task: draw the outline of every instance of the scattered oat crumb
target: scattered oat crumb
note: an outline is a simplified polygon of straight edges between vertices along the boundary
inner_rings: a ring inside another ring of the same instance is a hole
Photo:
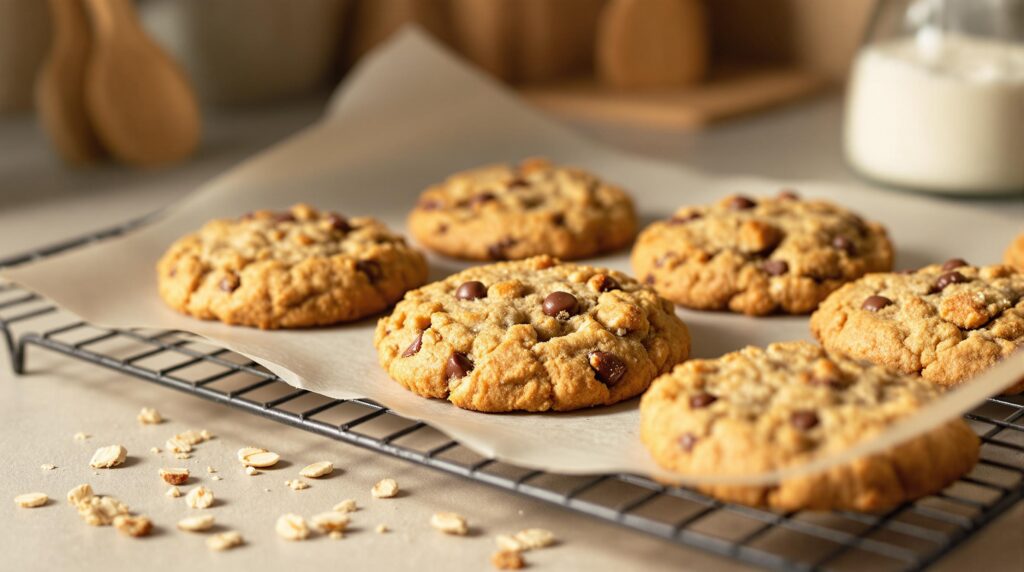
[[[83,432],[78,432],[73,435],[73,439],[79,441],[85,440],[90,438],[92,436]]]
[[[198,431],[190,429],[175,435],[172,439],[180,442],[187,443],[190,447],[204,442],[208,438],[204,436],[204,431]]]
[[[355,512],[358,508],[356,501],[353,499],[345,499],[333,507],[332,510],[343,513],[348,513]]]
[[[491,555],[491,562],[494,568],[501,570],[511,570],[520,569],[525,566],[525,562],[519,552],[507,550],[500,550]]]
[[[161,423],[163,420],[162,416],[156,408],[147,407],[143,407],[138,414],[137,417],[138,422],[143,425],[153,425]]]
[[[165,448],[172,453],[189,453],[193,450],[191,444],[186,441],[182,440],[176,436],[169,439],[165,442]]]
[[[203,429],[199,431],[199,433],[200,437],[205,441],[211,440],[215,437],[212,433],[205,429]]]
[[[495,540],[499,548],[503,550],[514,551],[518,552],[545,548],[555,544],[555,535],[550,531],[545,529],[535,528],[531,529],[525,529],[513,535],[503,534],[496,536]]]
[[[306,522],[300,515],[289,513],[281,516],[277,519],[275,526],[275,530],[279,536],[288,540],[297,541],[305,540],[309,536],[310,532],[309,528]]]
[[[79,515],[86,523],[92,526],[107,526],[111,524],[117,516],[126,515],[130,513],[129,507],[117,499],[109,496],[89,496],[76,505]]]
[[[94,496],[93,490],[89,484],[80,484],[73,488],[67,493],[66,497],[70,505],[77,507],[80,503]]]
[[[23,508],[33,508],[45,505],[49,499],[45,493],[37,492],[32,492],[19,495],[14,498],[14,502],[19,506]]]
[[[384,524],[378,524],[375,530],[376,533],[381,534],[388,533],[390,530],[388,526]]]
[[[188,468],[160,468],[159,474],[163,481],[171,485],[180,485],[185,483],[191,474]]]
[[[181,496],[180,489],[176,486],[170,486],[165,493],[165,496],[172,498],[177,498]]]
[[[222,478],[221,476],[216,474],[211,476],[211,480],[215,481],[219,481],[223,480],[223,476]]]
[[[47,463],[49,464],[44,464],[40,466],[41,470],[46,471],[51,471],[56,469],[57,467],[56,465]]]
[[[239,532],[235,531],[227,531],[210,536],[205,543],[210,550],[219,551],[224,551],[242,545],[245,541]]]
[[[271,489],[269,488],[265,488],[264,491],[267,492],[271,492]]]
[[[192,457],[189,453],[177,453],[174,455],[176,459],[181,460],[186,460]]]
[[[283,483],[294,491],[303,490],[309,488],[310,485],[301,479],[295,479],[293,480],[287,480]]]
[[[211,466],[207,466],[206,468],[206,472],[210,474],[216,473],[218,471]]]
[[[163,451],[158,447],[151,447],[150,449],[150,453],[155,454],[159,454]]]
[[[200,509],[208,508],[214,503],[214,493],[201,485],[189,491],[186,496],[186,502],[191,508]]]
[[[262,448],[254,447],[245,447],[237,450],[237,459],[244,465],[262,468],[270,467],[276,464],[280,458],[278,454]]]
[[[120,532],[128,536],[135,537],[147,536],[152,530],[152,522],[147,516],[133,516],[124,514],[116,516],[113,520],[113,526]]]
[[[260,474],[260,470],[259,472],[255,467],[250,466],[246,466],[245,471],[246,474],[250,476],[254,476]]]
[[[111,446],[102,447],[96,450],[90,462],[90,466],[94,468],[111,468],[120,465],[126,460],[127,452],[123,446],[119,445],[109,445]]]
[[[371,493],[374,498],[394,498],[399,492],[399,487],[397,482],[393,479],[389,478],[385,478],[375,484],[371,489]]]
[[[326,461],[321,461],[305,466],[300,472],[301,476],[309,478],[319,478],[331,474],[334,469],[333,463]]]
[[[468,534],[468,525],[466,519],[462,516],[453,512],[439,512],[432,515],[430,522],[431,526],[440,531],[452,535],[458,535],[462,536]]]
[[[213,515],[205,514],[200,514],[202,515],[191,516],[178,521],[177,528],[183,531],[194,532],[204,531],[210,529],[215,523],[215,519]]]
[[[350,518],[343,513],[333,512],[326,512],[315,515],[310,519],[313,525],[320,530],[326,533],[337,532],[342,532],[347,528],[350,522]]]
[[[332,531],[327,535],[332,539],[336,540],[343,539],[344,537],[344,533],[340,531]]]

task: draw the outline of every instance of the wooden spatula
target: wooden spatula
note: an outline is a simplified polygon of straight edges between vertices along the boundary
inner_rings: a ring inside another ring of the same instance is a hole
[[[186,77],[174,61],[152,41],[142,28],[130,0],[84,0],[92,25],[94,41],[85,76],[85,103],[90,119],[103,144],[112,155],[126,163],[143,166],[156,166],[181,160],[195,150],[200,136],[200,114],[194,93]]]
[[[103,152],[89,121],[84,104],[84,78],[91,41],[90,25],[81,0],[49,0],[53,34],[50,51],[37,76],[35,90],[35,106],[43,127],[61,157],[69,163],[78,164],[93,162],[102,156]]]

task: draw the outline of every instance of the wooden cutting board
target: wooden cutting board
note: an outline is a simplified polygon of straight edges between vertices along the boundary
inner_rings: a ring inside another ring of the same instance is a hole
[[[769,68],[732,65],[717,67],[706,81],[692,86],[636,91],[615,90],[602,85],[594,77],[523,86],[519,90],[525,98],[541,108],[557,113],[589,120],[631,124],[677,130],[698,129],[715,122],[791,102],[819,91],[830,84],[824,77],[806,70],[795,68]]]

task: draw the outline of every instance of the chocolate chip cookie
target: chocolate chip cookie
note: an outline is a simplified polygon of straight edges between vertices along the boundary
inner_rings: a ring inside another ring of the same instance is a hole
[[[517,166],[493,165],[456,174],[425,191],[409,217],[409,227],[416,240],[432,250],[453,257],[477,260],[514,260],[544,254],[575,260],[625,247],[636,234],[637,223],[632,201],[625,192],[580,169],[556,166],[543,159],[531,159]]]
[[[461,408],[487,412],[570,410],[615,403],[643,392],[655,377],[688,357],[691,342],[686,325],[675,315],[672,304],[621,272],[561,262],[545,255],[521,261],[475,267],[408,293],[389,316],[380,320],[374,338],[380,362],[394,380],[421,396],[447,400]]]
[[[1007,248],[1004,255],[1004,262],[1009,265],[1013,266],[1024,273],[1024,233],[1021,233]]]
[[[667,298],[686,307],[703,310],[729,310],[751,315],[765,315],[775,313],[803,314],[813,311],[822,300],[839,286],[868,272],[890,270],[892,262],[892,247],[883,227],[826,201],[801,199],[793,191],[784,191],[775,196],[755,199],[739,195],[727,197],[712,205],[680,208],[671,219],[652,224],[641,233],[632,252],[632,263],[637,276]]]
[[[826,348],[910,374],[919,374],[927,380],[945,386],[951,386],[980,373],[1024,344],[1024,275],[1007,265],[976,267],[958,258],[932,265],[911,272],[870,274],[838,290],[826,299],[810,319],[811,330]],[[1013,394],[1024,390],[1023,382],[1007,391]]]
[[[218,319],[228,324],[252,326],[267,329],[304,327],[350,321],[376,313],[396,302],[408,289],[424,284],[428,271],[424,257],[375,219],[363,217],[347,218],[335,213],[323,213],[301,203],[284,212],[257,211],[236,219],[218,219],[207,223],[201,230],[175,241],[157,265],[159,294],[173,309],[203,319]]]
[[[752,475],[793,467],[844,451],[907,417],[940,394],[940,390],[928,382],[831,353],[809,342],[774,343],[766,348],[749,347],[712,360],[691,360],[656,380],[641,400],[641,438],[657,462],[669,470],[688,475]],[[783,510],[877,510],[937,492],[971,470],[979,456],[979,439],[963,420],[955,419],[882,453],[875,454],[816,473],[786,478],[775,486],[708,485],[697,488],[724,501]]]

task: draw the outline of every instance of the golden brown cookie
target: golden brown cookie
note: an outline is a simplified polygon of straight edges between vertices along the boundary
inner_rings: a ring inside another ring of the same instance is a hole
[[[580,169],[556,166],[543,159],[531,159],[518,166],[493,165],[459,173],[425,191],[409,217],[409,228],[415,239],[432,250],[449,256],[477,260],[515,260],[545,254],[567,259],[583,258],[618,249],[627,245],[635,235],[637,224],[632,201],[625,192]]]
[[[665,468],[685,475],[753,475],[795,467],[813,460],[837,454],[877,434],[910,415],[939,395],[941,390],[915,376],[907,376],[827,352],[808,341],[771,344],[766,348],[749,347],[714,360],[691,360],[656,380],[641,400],[641,438],[657,462]],[[723,485],[698,486],[701,491],[725,501],[784,510],[876,510],[938,492],[972,469],[979,456],[979,439],[963,420],[955,419],[885,452],[872,455],[819,472],[784,479],[775,486]]]
[[[1024,233],[1021,233],[1007,248],[1004,255],[1004,262],[1009,265],[1013,266],[1020,271],[1024,273]]]
[[[374,342],[382,365],[395,381],[421,396],[448,400],[458,407],[487,412],[570,410],[613,403],[641,394],[654,378],[689,356],[690,338],[686,326],[675,314],[672,304],[620,272],[561,262],[546,255],[525,260],[475,267],[408,293],[389,316],[379,321]]]
[[[175,310],[203,319],[217,319],[229,324],[253,326],[266,329],[314,326],[354,320],[385,310],[411,288],[424,284],[428,272],[424,257],[374,218],[360,217],[347,219],[335,213],[322,213],[302,203],[285,212],[257,211],[236,219],[220,219],[209,222],[200,230],[174,242],[157,266],[160,296]]]
[[[844,283],[857,278],[868,272],[889,270],[892,263],[892,247],[883,226],[867,222],[848,210],[822,200],[803,200],[790,190],[776,196],[754,199],[738,195],[727,197],[712,205],[680,208],[670,220],[655,222],[642,231],[633,249],[632,262],[636,275],[667,298],[686,307],[703,310],[727,310],[752,315],[765,315],[775,313],[803,314],[813,311],[826,296]]]
[[[941,264],[931,265],[912,272],[870,274],[838,290],[826,299],[810,319],[811,330],[826,348],[910,374],[919,374],[927,380],[945,386],[951,386],[980,373],[1024,344],[1024,275],[1005,265],[975,267],[960,259],[953,259]],[[1006,391],[1013,394],[1024,390],[1023,382]]]

